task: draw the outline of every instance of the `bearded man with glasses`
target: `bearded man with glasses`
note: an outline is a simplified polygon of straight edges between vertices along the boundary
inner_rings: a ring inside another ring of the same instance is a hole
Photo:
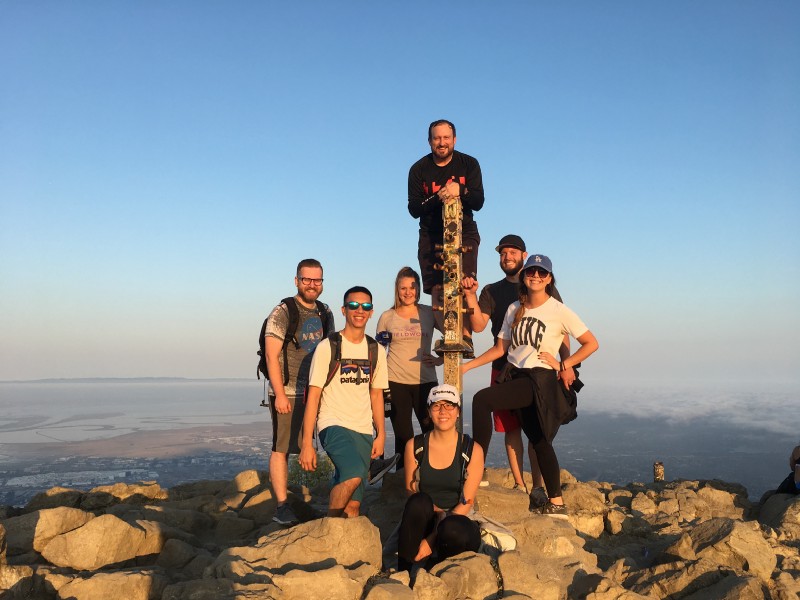
[[[372,294],[366,287],[357,286],[351,288],[344,294],[342,312],[346,323],[343,330],[322,341],[317,348],[312,360],[303,426],[301,450],[299,459],[301,467],[309,472],[315,470],[317,465],[317,453],[312,445],[315,426],[319,428],[319,440],[335,467],[334,485],[330,492],[328,516],[341,517],[358,517],[369,470],[370,460],[383,454],[385,442],[385,424],[383,390],[389,386],[385,352],[378,351],[377,343],[365,334],[366,325],[373,313]]]
[[[273,433],[272,451],[269,462],[270,481],[278,504],[273,520],[281,524],[290,525],[297,523],[298,519],[287,500],[288,476],[288,455],[300,453],[299,445],[303,418],[303,399],[308,382],[312,355],[319,342],[335,329],[333,315],[328,306],[318,300],[323,290],[323,268],[317,259],[304,259],[298,264],[294,281],[297,291],[296,296],[284,300],[271,311],[265,327],[265,353],[270,385],[270,409]],[[294,331],[287,331],[294,322]],[[289,313],[293,313],[297,316],[293,320]]]

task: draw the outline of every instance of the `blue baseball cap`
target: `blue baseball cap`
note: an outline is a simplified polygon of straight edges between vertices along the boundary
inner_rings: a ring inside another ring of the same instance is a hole
[[[533,254],[528,257],[522,270],[523,272],[527,269],[533,267],[537,267],[542,268],[546,270],[551,273],[553,272],[552,263],[550,259],[546,256],[542,254]]]

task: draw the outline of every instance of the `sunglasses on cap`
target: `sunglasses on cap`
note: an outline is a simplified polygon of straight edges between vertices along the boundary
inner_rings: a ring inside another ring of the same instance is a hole
[[[537,276],[541,278],[544,278],[551,274],[550,272],[540,267],[530,267],[524,271],[524,277],[530,277]]]
[[[360,306],[365,311],[371,311],[373,308],[373,303],[369,302],[364,302],[360,303],[356,301],[350,301],[345,303],[345,307],[351,310],[357,310]]]

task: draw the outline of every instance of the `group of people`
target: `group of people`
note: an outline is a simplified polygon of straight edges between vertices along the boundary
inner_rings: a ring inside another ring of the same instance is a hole
[[[440,559],[479,547],[479,527],[469,518],[484,471],[484,461],[492,436],[492,412],[496,429],[504,433],[506,449],[516,488],[528,493],[523,476],[523,432],[527,435],[534,486],[530,494],[530,510],[556,516],[567,514],[561,494],[560,471],[552,443],[559,426],[575,416],[575,393],[580,385],[575,368],[598,348],[597,340],[576,314],[561,303],[550,258],[540,254],[528,255],[525,243],[517,234],[504,236],[496,248],[504,278],[483,288],[478,298],[477,256],[480,239],[473,215],[485,202],[479,161],[455,150],[455,126],[448,121],[436,121],[427,129],[431,152],[413,165],[409,173],[409,212],[420,220],[418,256],[421,274],[404,266],[395,279],[394,306],[379,316],[375,340],[365,333],[374,311],[371,291],[361,285],[347,289],[342,300],[343,330],[334,333],[332,310],[318,300],[323,290],[323,269],[319,261],[307,258],[298,264],[295,279],[297,294],[274,307],[265,324],[265,355],[270,384],[273,448],[269,464],[271,481],[278,505],[274,519],[283,525],[299,522],[287,500],[288,454],[297,453],[303,470],[316,469],[315,433],[336,468],[330,494],[328,516],[357,517],[371,463],[383,457],[385,438],[384,389],[390,393],[390,416],[395,438],[395,455],[386,462],[403,471],[408,498],[398,531],[399,566],[405,569],[422,560]],[[464,208],[463,241],[474,249],[464,255],[462,287],[466,305],[473,309],[467,324],[469,331],[482,332],[490,322],[495,345],[475,359],[462,363],[462,373],[492,362],[491,385],[476,394],[471,407],[474,442],[457,428],[463,402],[456,387],[438,383],[435,367],[443,361],[431,353],[434,331],[442,327],[432,307],[420,303],[421,290],[436,298],[442,283],[441,272],[434,269],[435,246],[442,243],[442,205],[460,198]],[[577,350],[570,354],[570,336],[579,342]],[[414,415],[423,434],[414,437]]]

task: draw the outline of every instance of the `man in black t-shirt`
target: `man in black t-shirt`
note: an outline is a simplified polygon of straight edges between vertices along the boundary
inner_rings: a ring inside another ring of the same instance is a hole
[[[481,209],[484,203],[484,193],[480,165],[476,159],[455,150],[456,136],[455,126],[447,120],[437,120],[429,125],[428,138],[431,152],[413,164],[408,175],[408,210],[413,217],[420,219],[418,254],[424,293],[434,294],[433,286],[442,285],[442,273],[433,269],[433,264],[439,262],[434,245],[443,243],[442,205],[460,196],[463,210],[462,231],[462,245],[472,246],[472,251],[464,254],[462,260],[462,271],[464,276],[477,277],[477,262],[480,239],[477,226],[473,218],[473,212]]]

